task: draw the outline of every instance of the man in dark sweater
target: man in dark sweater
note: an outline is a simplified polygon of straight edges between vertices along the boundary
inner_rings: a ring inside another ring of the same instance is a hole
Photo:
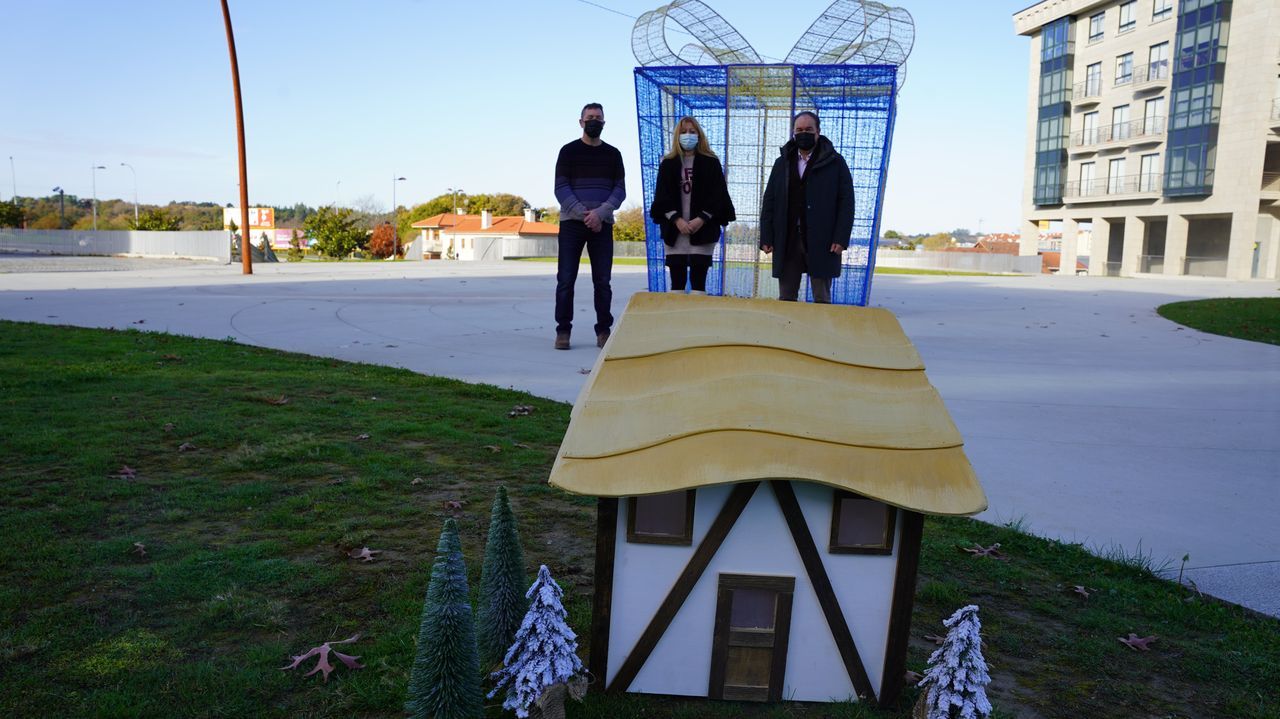
[[[779,300],[797,301],[802,275],[808,273],[814,301],[818,303],[831,303],[831,281],[840,274],[842,253],[848,247],[854,220],[854,199],[851,174],[846,162],[827,138],[819,134],[819,120],[816,114],[804,110],[793,119],[793,139],[784,145],[769,177],[760,210],[760,250],[773,254],[773,275],[779,282]]]
[[[555,195],[560,204],[559,249],[555,311],[556,329],[555,349],[570,349],[574,293],[582,252],[585,246],[590,259],[596,317],[595,331],[598,347],[603,347],[610,334],[613,318],[611,312],[612,293],[610,284],[613,255],[612,232],[615,212],[625,199],[624,168],[620,151],[599,139],[605,122],[601,104],[591,103],[582,108],[579,123],[583,130],[582,137],[565,145],[560,150],[555,169]]]

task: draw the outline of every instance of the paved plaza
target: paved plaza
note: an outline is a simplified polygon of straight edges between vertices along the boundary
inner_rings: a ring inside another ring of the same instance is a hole
[[[1186,575],[1203,591],[1280,617],[1280,347],[1198,333],[1159,318],[1154,307],[1176,300],[1226,296],[1278,296],[1276,283],[1073,277],[950,277],[885,275],[876,277],[871,302],[896,312],[965,438],[966,450],[991,500],[986,522],[1017,522],[1033,533],[1085,544],[1097,551],[1149,555],[1157,564],[1169,560],[1175,575],[1182,556],[1190,554]],[[221,339],[510,387],[572,403],[596,357],[588,267],[579,277],[574,348],[568,352],[552,350],[554,263],[320,263],[259,265],[249,278],[237,266],[136,260],[125,270],[111,258],[17,258],[0,255],[0,318],[91,327],[133,328]],[[614,309],[620,314],[630,295],[645,288],[643,267],[617,266],[614,277]]]

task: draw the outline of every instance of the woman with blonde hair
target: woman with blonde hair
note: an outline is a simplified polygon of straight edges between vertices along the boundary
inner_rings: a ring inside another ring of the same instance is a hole
[[[671,274],[671,291],[684,292],[687,282],[695,294],[705,294],[707,273],[712,263],[712,255],[721,235],[721,228],[736,219],[721,164],[710,147],[703,129],[694,118],[686,116],[675,123],[671,148],[659,166],[653,203],[650,209],[650,218],[659,226],[666,248],[666,264]]]

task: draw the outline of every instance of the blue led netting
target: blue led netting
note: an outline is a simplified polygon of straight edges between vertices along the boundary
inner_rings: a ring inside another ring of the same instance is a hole
[[[759,206],[769,172],[781,146],[789,139],[794,113],[808,109],[820,115],[822,135],[828,137],[850,165],[855,193],[855,221],[840,277],[832,283],[832,301],[837,304],[866,305],[869,297],[896,107],[896,65],[805,65],[771,64],[635,68],[635,78],[645,210],[652,204],[658,166],[671,141],[674,123],[685,114],[696,118],[703,127],[713,149],[721,159],[738,219],[722,235],[707,282],[707,294],[743,297],[777,297],[777,283],[771,275],[771,258],[757,251]],[[657,227],[646,218],[646,243],[650,292],[666,292],[665,248]],[[806,298],[813,300],[806,283]]]

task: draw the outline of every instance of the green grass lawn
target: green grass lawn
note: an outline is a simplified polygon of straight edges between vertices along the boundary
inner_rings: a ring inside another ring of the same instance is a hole
[[[0,332],[0,705],[18,717],[400,717],[429,568],[448,500],[464,501],[459,522],[472,585],[477,586],[490,502],[499,483],[510,489],[531,571],[546,562],[565,588],[571,624],[584,634],[590,623],[594,501],[552,489],[544,482],[569,418],[569,405],[495,388],[425,377],[410,372],[168,335],[2,323]],[[1280,624],[1159,580],[1138,566],[1100,560],[1077,546],[1046,541],[1009,529],[956,518],[927,521],[909,664],[920,672],[942,619],[967,602],[981,604],[997,717],[1280,717]],[[759,706],[639,697],[595,697],[569,708],[571,717],[908,717],[911,691],[896,710],[881,713],[854,704]],[[338,669],[328,683],[281,669],[294,653],[359,632],[364,638],[345,649],[367,663],[364,670]],[[960,549],[999,541],[1011,561],[975,559]],[[1161,637],[1149,654],[1132,651],[1116,641],[1130,632]],[[364,546],[383,551],[372,564],[358,562],[347,553]],[[508,418],[514,404],[533,404],[531,416]],[[1093,590],[1088,600],[1070,591],[1077,583]]]
[[[1174,322],[1205,332],[1234,338],[1280,345],[1280,298],[1219,298],[1171,303],[1158,307],[1157,311],[1161,316]]]

